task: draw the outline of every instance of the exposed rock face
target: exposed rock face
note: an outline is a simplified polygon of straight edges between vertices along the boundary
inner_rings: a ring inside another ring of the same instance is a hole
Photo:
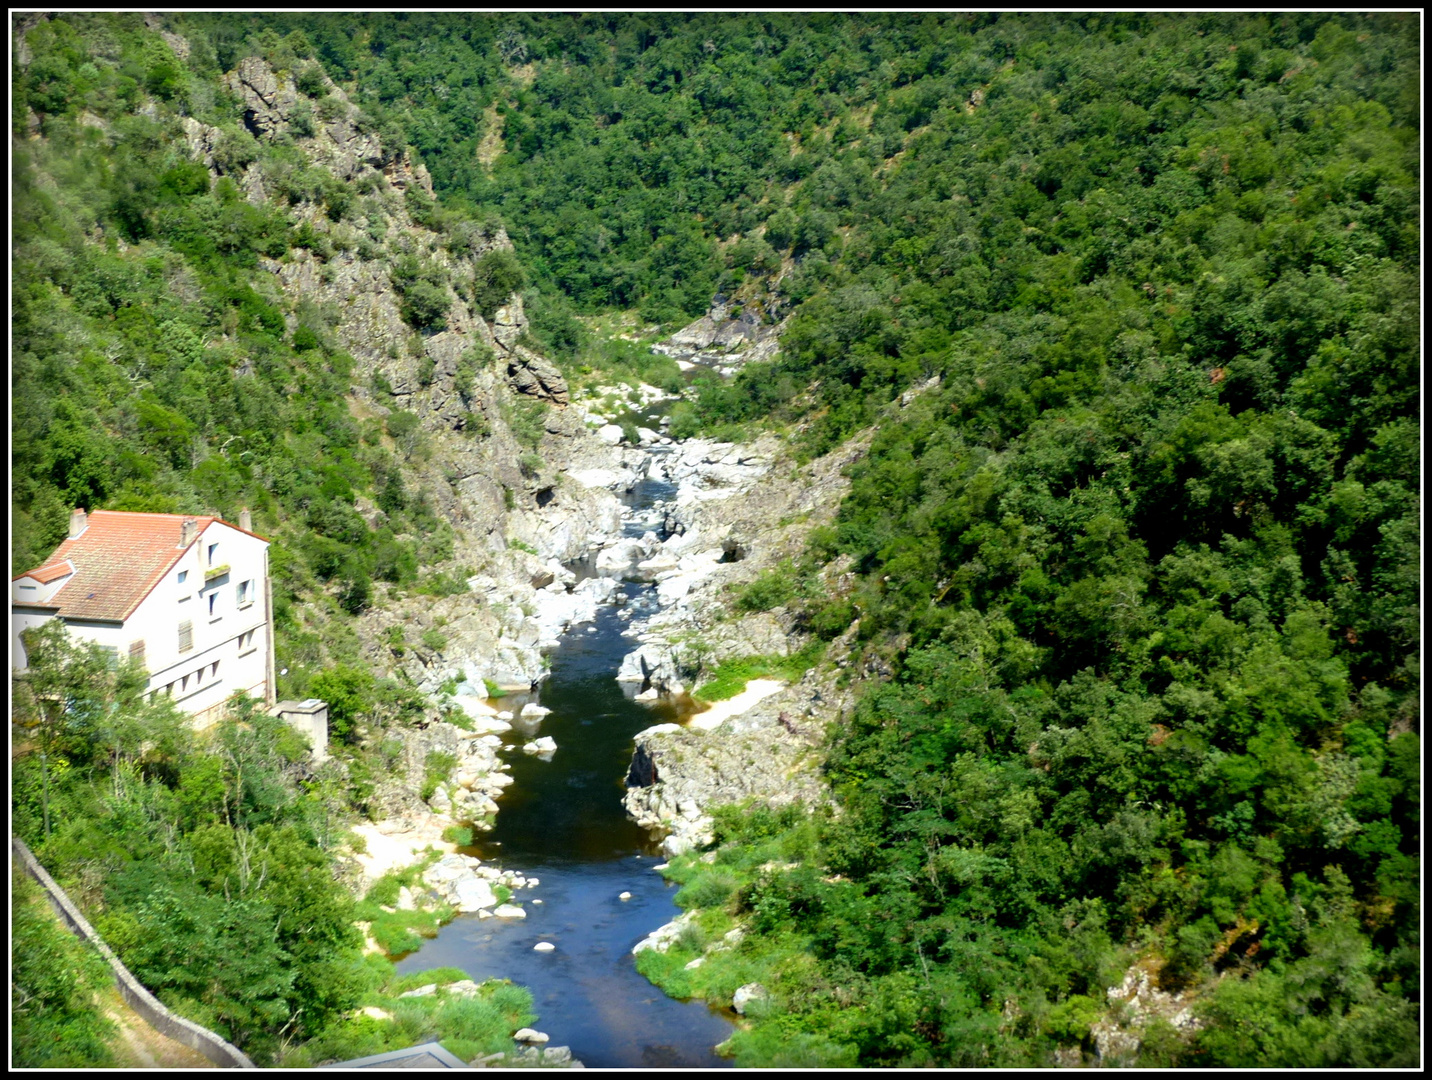
[[[549,361],[525,347],[513,344],[508,363],[508,374],[513,388],[522,393],[564,405],[568,404],[568,389],[566,381],[557,368]]]
[[[413,220],[403,197],[410,190],[429,200],[434,196],[430,174],[406,152],[397,157],[386,153],[377,135],[360,129],[358,112],[337,85],[323,76],[329,119],[316,123],[312,134],[294,138],[311,162],[371,193],[350,221],[330,222],[318,206],[300,203],[295,214],[315,232],[332,236],[340,250],[320,265],[311,253],[299,251],[283,264],[264,264],[281,278],[285,290],[296,298],[334,306],[339,313],[336,335],[365,372],[379,371],[401,396],[435,385],[438,389],[428,401],[406,403],[422,416],[450,401],[461,354],[474,344],[492,348],[507,367],[514,389],[560,404],[567,403],[566,383],[553,363],[516,343],[529,328],[520,296],[515,295],[498,311],[491,327],[469,306],[462,288],[451,287],[445,341],[425,340],[416,353],[408,346],[415,333],[404,321],[389,270],[389,252],[366,255],[352,251],[355,229],[384,237],[383,246],[435,262],[454,284],[471,283],[474,261],[490,250],[511,250],[511,243],[501,228],[472,232],[449,242]],[[257,138],[270,140],[282,132],[292,137],[295,117],[310,106],[287,75],[278,73],[261,57],[247,57],[225,77],[225,85],[245,103],[245,124]],[[188,120],[185,134],[194,155],[212,167],[216,131]],[[268,197],[256,165],[243,176],[244,188],[253,202]],[[435,362],[435,382],[421,385],[417,374]],[[449,410],[444,417],[450,424],[456,419]]]
[[[214,168],[214,150],[222,134],[218,128],[203,124],[191,117],[186,116],[179,120],[190,154],[209,168]]]
[[[792,649],[793,621],[784,608],[726,620],[731,591],[800,552],[810,528],[831,521],[847,484],[842,471],[864,448],[858,443],[795,473],[775,442],[743,447],[690,440],[662,456],[653,455],[653,470],[677,485],[677,495],[665,511],[674,518],[663,541],[648,533],[636,555],[621,551],[612,561],[632,560],[628,573],[655,581],[662,609],[638,626],[640,646],[625,657],[617,678],[653,690],[676,693],[691,685],[699,672],[727,659],[753,655],[785,655]],[[751,799],[773,806],[828,797],[816,771],[818,746],[827,723],[851,707],[852,693],[836,686],[837,668],[815,671],[708,730],[663,724],[638,734],[624,799],[627,810],[642,826],[667,832],[662,849],[673,855],[710,840],[709,807]],[[855,584],[838,563],[827,569],[827,587],[836,595]],[[829,658],[842,665],[855,644],[853,631],[832,642]]]
[[[302,96],[286,78],[280,78],[263,58],[252,56],[243,59],[236,70],[226,74],[223,81],[227,88],[242,100],[245,106],[244,123],[257,138],[271,137],[288,124]]]
[[[261,57],[248,57],[225,77],[225,86],[243,102],[248,130],[261,140],[290,139],[311,165],[324,167],[347,186],[347,204],[334,221],[325,203],[302,201],[284,210],[316,240],[277,259],[261,259],[295,330],[301,309],[307,324],[355,359],[349,409],[359,421],[382,421],[396,409],[418,415],[421,441],[397,446],[406,491],[420,493],[457,530],[451,567],[480,568],[467,594],[406,605],[381,587],[357,627],[367,660],[379,674],[405,672],[430,693],[455,676],[469,695],[484,695],[483,680],[526,689],[546,674],[541,651],[568,624],[591,617],[605,596],[600,585],[583,591],[543,566],[573,560],[620,531],[620,505],[613,491],[567,479],[573,468],[617,470],[622,454],[597,440],[568,405],[569,389],[557,365],[521,343],[529,327],[521,296],[513,294],[488,323],[470,300],[476,262],[487,253],[513,247],[501,227],[469,224],[440,235],[414,219],[414,207],[433,198],[431,176],[409,153],[388,153],[338,86],[324,76],[321,110],[296,88],[292,75],[276,71]],[[404,317],[406,284],[393,271],[401,257],[415,259],[447,295],[445,321],[418,332]],[[538,451],[544,466],[537,470],[507,421],[515,394],[548,402]],[[217,172],[224,132],[186,117],[183,134],[192,156]],[[261,205],[284,190],[284,176],[266,174],[257,162],[234,176],[248,201]],[[437,650],[417,642],[441,623],[445,645]],[[360,506],[372,529],[386,524],[380,509]],[[394,629],[408,635],[407,647],[388,648]],[[514,542],[537,550],[536,570]],[[404,796],[390,792],[394,810],[403,810]]]
[[[425,728],[405,731],[405,779],[398,789],[404,792],[409,814],[437,813],[453,823],[467,823],[479,831],[490,829],[497,810],[495,800],[512,781],[505,771],[510,767],[497,756],[502,741],[493,734],[468,732],[447,723],[433,723]],[[437,751],[457,759],[449,781],[440,785],[424,807],[417,794],[423,787],[427,757]],[[393,818],[403,816],[393,807],[385,807],[384,817]]]
[[[810,746],[779,726],[738,733],[708,732],[671,725],[638,733],[623,803],[630,815],[643,827],[667,831],[662,850],[670,857],[711,841],[711,823],[707,808],[752,799],[773,807],[796,801],[815,803],[826,797],[817,769],[818,761]]]
[[[718,300],[706,314],[654,346],[654,350],[670,356],[683,365],[700,364],[714,368],[726,375],[751,362],[771,360],[779,351],[779,338],[786,328],[788,318],[775,325],[767,325],[754,310],[747,309],[732,317],[732,305]]]
[[[1160,1018],[1182,1033],[1191,1034],[1203,1026],[1193,1009],[1195,995],[1190,991],[1172,994],[1159,990],[1153,983],[1150,967],[1146,962],[1130,967],[1119,986],[1108,988],[1107,997],[1111,1005],[1123,1005],[1118,1018],[1108,1017],[1094,1023],[1091,1028],[1100,1065],[1126,1067],[1135,1064],[1145,1030],[1152,1021]]]

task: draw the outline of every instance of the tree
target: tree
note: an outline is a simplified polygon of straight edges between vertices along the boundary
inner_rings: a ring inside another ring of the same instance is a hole
[[[328,704],[330,730],[335,737],[346,742],[352,737],[355,720],[371,708],[372,675],[349,665],[340,665],[315,675],[311,684],[311,691]]]
[[[522,267],[512,251],[504,249],[496,249],[485,254],[475,263],[473,293],[475,306],[485,319],[491,321],[499,308],[506,304],[513,293],[520,291],[525,283],[525,275]]]
[[[94,727],[108,711],[111,672],[108,659],[97,644],[73,642],[60,619],[52,619],[39,627],[23,632],[20,638],[26,653],[26,667],[14,675],[15,698],[11,721],[37,751],[41,768],[44,836],[50,836],[50,762],[57,753],[85,754],[93,748]]]

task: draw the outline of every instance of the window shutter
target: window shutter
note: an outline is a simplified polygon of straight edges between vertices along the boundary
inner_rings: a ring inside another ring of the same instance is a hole
[[[131,661],[136,662],[142,666],[145,664],[145,658],[146,654],[145,641],[141,639],[131,643],[129,647],[129,656]]]
[[[193,648],[193,636],[192,621],[186,620],[179,624],[179,652],[187,652]]]

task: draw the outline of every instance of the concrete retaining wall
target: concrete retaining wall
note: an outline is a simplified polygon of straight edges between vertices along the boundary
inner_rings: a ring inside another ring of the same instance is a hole
[[[120,994],[131,1008],[160,1033],[194,1049],[221,1067],[254,1069],[254,1063],[238,1049],[212,1032],[171,1012],[140,984],[99,936],[67,895],[54,881],[20,839],[12,837],[12,847],[17,860],[27,873],[40,883],[58,916],[78,935],[96,946],[113,971]]]

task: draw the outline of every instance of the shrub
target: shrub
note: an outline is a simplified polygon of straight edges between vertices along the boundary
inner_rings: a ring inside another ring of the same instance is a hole
[[[314,62],[303,67],[298,74],[296,84],[299,91],[311,98],[317,97],[325,92],[326,84],[321,67]]]
[[[474,835],[471,827],[456,825],[445,828],[442,834],[442,839],[448,842],[456,844],[461,847],[468,847],[473,843]]]
[[[712,908],[724,906],[734,893],[738,885],[736,878],[729,873],[718,871],[712,871],[700,875],[680,890],[675,897],[676,902],[684,908]]]
[[[737,602],[742,611],[761,612],[787,603],[796,596],[795,573],[789,563],[765,572],[743,590]]]
[[[448,780],[457,762],[455,755],[435,750],[427,755],[424,764],[425,779],[419,796],[425,801],[432,797],[440,784]]]
[[[459,595],[468,591],[467,577],[471,574],[466,568],[459,568],[447,573],[431,573],[418,582],[414,591],[421,595],[438,596],[436,597]]]
[[[444,324],[451,300],[446,289],[428,281],[419,280],[407,285],[403,291],[403,300],[400,306],[403,318],[417,330],[432,329]]]
[[[701,428],[699,416],[694,406],[684,400],[672,406],[668,414],[670,422],[668,433],[673,440],[685,440],[698,434]]]
[[[503,306],[514,292],[520,290],[525,282],[525,274],[514,253],[509,250],[493,250],[482,256],[475,264],[473,292],[474,305],[483,318],[490,321],[495,317],[497,309]]]
[[[547,402],[529,397],[521,397],[508,403],[505,409],[505,419],[514,437],[520,444],[533,451],[538,450],[545,432],[545,419],[548,407]]]
[[[346,665],[338,665],[331,669],[323,671],[314,677],[310,685],[311,693],[328,704],[330,733],[341,741],[346,741],[352,734],[355,720],[370,708],[373,678],[368,672]]]

